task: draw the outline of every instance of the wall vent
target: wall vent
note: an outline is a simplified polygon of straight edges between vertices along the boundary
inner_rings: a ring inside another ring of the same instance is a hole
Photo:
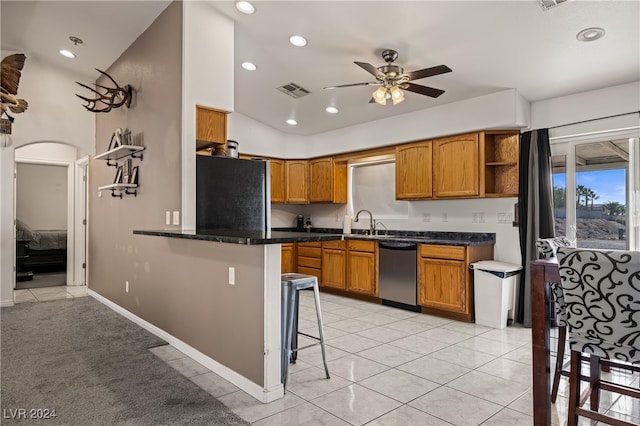
[[[276,88],[278,90],[292,97],[297,99],[307,95],[311,93],[311,92],[296,84],[292,82]]]
[[[560,5],[567,2],[569,0],[537,0],[540,5],[544,11],[546,11],[550,9]]]

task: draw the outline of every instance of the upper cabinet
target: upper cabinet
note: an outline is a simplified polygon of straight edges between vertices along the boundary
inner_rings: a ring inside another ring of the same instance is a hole
[[[309,193],[309,201],[312,203],[347,203],[347,161],[336,161],[331,157],[327,157],[311,160],[309,163],[310,188]]]
[[[309,160],[285,160],[285,202],[295,204],[309,204]]]
[[[396,199],[401,200],[424,199],[433,197],[432,178],[432,160],[433,146],[431,141],[425,141],[416,143],[401,145],[396,147]]]
[[[273,203],[285,203],[285,161],[277,159],[269,159],[270,163],[270,179],[271,201]]]
[[[485,131],[480,134],[484,139],[484,197],[517,197],[519,189],[518,187],[519,171],[519,131]]]
[[[228,112],[204,106],[196,105],[196,150],[199,154],[210,155],[210,150],[204,149],[220,145],[224,146],[226,151],[227,131],[227,113]]]
[[[480,164],[482,160],[479,155],[480,151],[479,137],[478,133],[469,133],[435,140],[433,149],[434,193],[435,198],[474,197],[480,196]]]

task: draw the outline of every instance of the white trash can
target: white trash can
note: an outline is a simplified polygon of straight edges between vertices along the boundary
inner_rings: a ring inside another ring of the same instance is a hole
[[[474,272],[475,324],[501,329],[506,327],[509,313],[514,308],[515,300],[515,288],[518,281],[518,276],[522,268],[521,265],[517,265],[498,261],[487,260],[474,263],[469,266]]]

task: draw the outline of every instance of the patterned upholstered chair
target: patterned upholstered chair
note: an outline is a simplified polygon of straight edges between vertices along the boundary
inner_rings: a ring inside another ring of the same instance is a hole
[[[562,286],[557,283],[551,283],[550,289],[552,294],[556,323],[558,327],[558,342],[555,367],[550,399],[552,403],[556,402],[560,381],[561,376],[569,377],[569,370],[564,368],[564,362],[566,335],[566,312],[563,293]],[[553,238],[541,238],[537,239],[536,244],[540,259],[551,259],[556,258],[558,247],[569,247],[573,244],[565,237],[555,237]]]
[[[598,413],[598,401],[591,400],[590,410],[582,407],[587,398],[604,390],[640,399],[640,390],[602,380],[600,376],[600,363],[607,364],[612,367],[640,371],[640,252],[565,248],[558,248],[559,268],[567,316],[567,327],[571,352],[569,412],[568,425],[576,425],[579,415],[613,425],[629,425],[633,424]],[[588,354],[592,361],[589,376],[589,385],[584,396],[580,396],[581,354]]]

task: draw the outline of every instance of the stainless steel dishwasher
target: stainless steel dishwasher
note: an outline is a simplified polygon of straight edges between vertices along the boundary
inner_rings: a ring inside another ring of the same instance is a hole
[[[379,241],[379,296],[382,300],[383,304],[413,311],[420,311],[420,307],[417,304],[417,242],[391,241]]]

